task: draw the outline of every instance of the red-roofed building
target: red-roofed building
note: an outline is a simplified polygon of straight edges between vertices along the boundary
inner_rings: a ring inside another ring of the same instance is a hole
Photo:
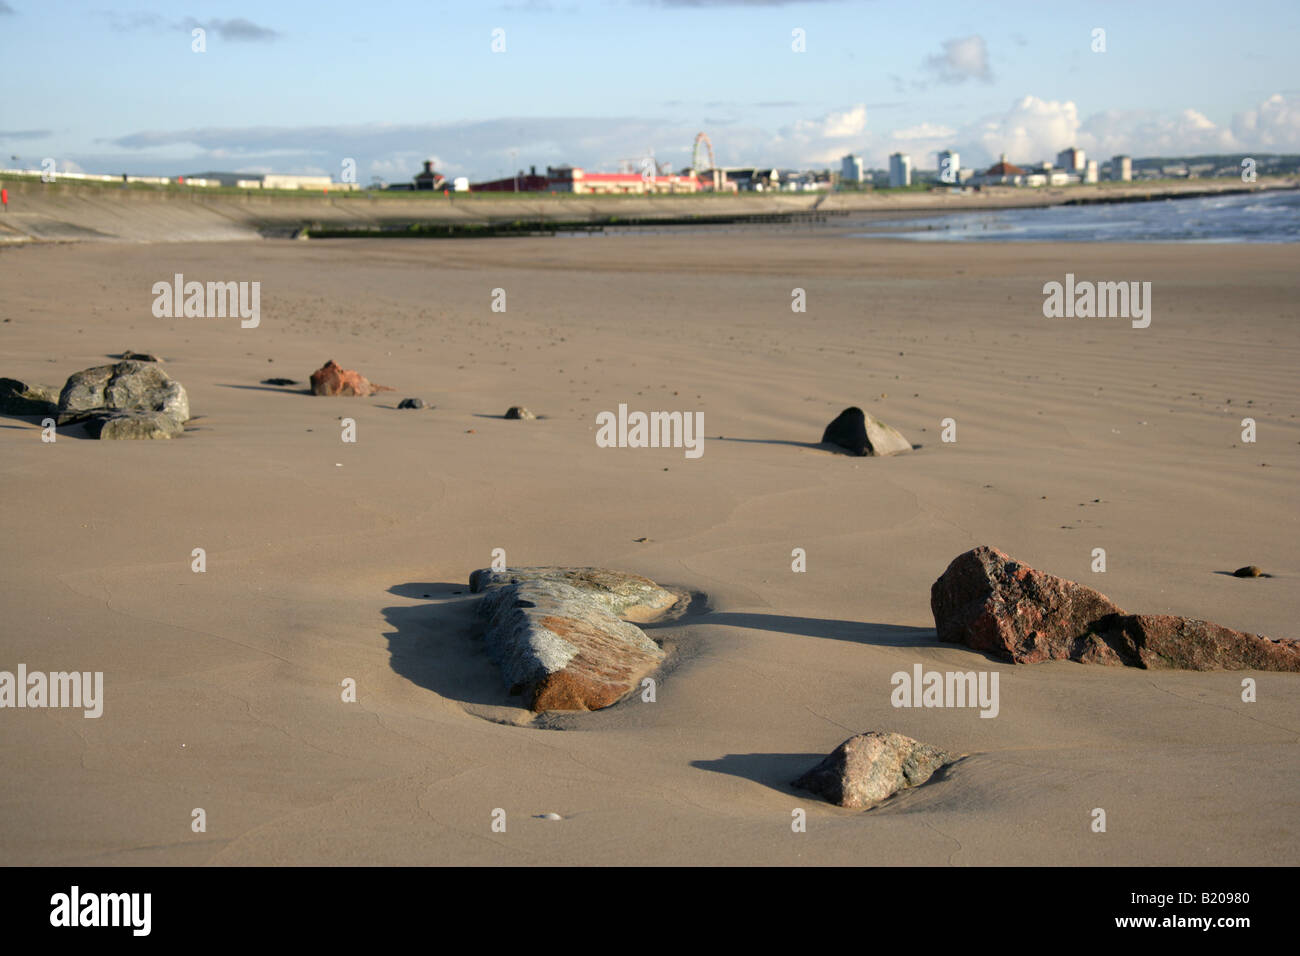
[[[1023,184],[1026,174],[1024,170],[1008,162],[1005,154],[1001,154],[1000,161],[982,173],[972,179],[974,185],[1003,185],[1018,186]]]

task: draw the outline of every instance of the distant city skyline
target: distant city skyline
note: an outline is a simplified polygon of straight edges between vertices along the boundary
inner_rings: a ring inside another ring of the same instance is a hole
[[[909,154],[916,169],[934,168],[939,150],[954,149],[967,167],[987,167],[1003,153],[1020,163],[1047,159],[1074,145],[1096,158],[1252,151],[1300,153],[1300,96],[1290,59],[1300,28],[1300,6],[1289,2],[1258,2],[1239,15],[1208,2],[1035,8],[1032,17],[1015,4],[962,5],[941,21],[906,3],[694,0],[457,5],[384,0],[362,5],[287,1],[260,5],[178,5],[126,0],[107,10],[76,3],[0,0],[0,53],[7,94],[0,112],[0,165],[36,167],[51,157],[60,171],[170,175],[211,169],[334,176],[352,159],[358,180],[409,181],[428,158],[443,175],[483,180],[562,163],[606,171],[650,155],[676,169],[689,166],[695,133],[709,133],[719,165],[837,169],[847,153],[880,170],[896,152]],[[194,52],[194,30],[204,30],[205,52]]]

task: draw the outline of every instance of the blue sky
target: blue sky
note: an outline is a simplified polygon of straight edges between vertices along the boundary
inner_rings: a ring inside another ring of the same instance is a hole
[[[605,171],[649,154],[677,168],[688,164],[694,134],[708,132],[720,164],[824,167],[851,150],[878,168],[894,150],[910,152],[917,167],[934,167],[936,149],[958,148],[966,166],[986,165],[1005,150],[1013,161],[1034,162],[1076,144],[1097,158],[1204,152],[1300,152],[1300,80],[1293,62],[1300,33],[1300,3],[1263,1],[1237,7],[1220,2],[966,3],[806,0],[792,2],[515,0],[509,3],[350,2],[166,3],[148,0],[0,0],[0,162],[34,169],[48,156],[63,170],[173,174],[214,169],[338,174],[345,159],[355,159],[360,181],[408,179],[428,157],[446,174],[493,179],[521,166],[571,163]],[[192,51],[194,28],[206,30],[206,51]],[[492,52],[493,29],[504,30],[505,52]],[[1093,52],[1095,28],[1105,30],[1105,52]],[[803,31],[805,51],[795,52],[795,30]]]

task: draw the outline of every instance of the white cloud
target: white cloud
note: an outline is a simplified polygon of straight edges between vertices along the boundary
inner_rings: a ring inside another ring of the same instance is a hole
[[[985,117],[963,129],[958,138],[973,158],[991,161],[1004,152],[1012,162],[1032,162],[1055,155],[1059,150],[1075,145],[1085,146],[1079,140],[1080,121],[1076,104],[1071,101],[1047,101],[1028,94],[1017,102],[1004,114]]]
[[[1013,162],[1030,163],[1048,159],[1067,146],[1077,146],[1101,162],[1117,154],[1146,157],[1245,152],[1253,150],[1264,152],[1300,152],[1300,96],[1276,93],[1251,109],[1235,114],[1229,125],[1220,125],[1195,108],[1188,107],[1174,113],[1112,110],[1095,113],[1081,121],[1075,102],[1046,101],[1030,95],[1017,102],[1006,113],[987,116],[961,130],[956,136],[959,147],[976,162],[992,161],[1004,151]]]
[[[988,60],[987,44],[982,36],[976,35],[944,41],[942,54],[926,57],[925,66],[941,82],[955,84],[971,79],[990,82],[992,75]]]
[[[1300,96],[1276,93],[1255,108],[1235,115],[1232,123],[1234,135],[1245,144],[1243,148],[1280,152],[1300,151]]]
[[[817,119],[800,120],[758,145],[756,162],[781,166],[835,163],[848,151],[861,151],[864,142],[870,139],[867,133],[867,110],[865,104],[858,104],[844,110],[831,112]]]
[[[1083,124],[1079,145],[1090,151],[1100,160],[1119,153],[1137,156],[1164,156],[1203,153],[1234,152],[1242,147],[1230,129],[1220,127],[1198,110],[1187,108],[1175,114],[1163,115],[1145,111],[1110,111],[1094,114]]]
[[[858,104],[844,111],[832,112],[817,120],[801,120],[796,123],[794,129],[796,134],[810,139],[823,138],[833,138],[838,139],[861,135],[867,128],[867,113],[865,104]]]

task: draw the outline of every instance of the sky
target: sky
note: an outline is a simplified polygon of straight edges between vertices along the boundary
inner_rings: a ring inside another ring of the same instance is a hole
[[[707,133],[719,165],[828,169],[850,151],[878,169],[897,151],[909,153],[916,168],[935,168],[938,149],[957,149],[964,167],[985,167],[1005,152],[1012,162],[1036,163],[1074,145],[1101,161],[1121,152],[1137,157],[1202,153],[1300,152],[1300,73],[1294,64],[1300,21],[1299,0],[1056,3],[994,2],[917,3],[882,0],[527,0],[470,2],[275,0],[226,3],[147,0],[0,0],[0,165],[36,169],[49,157],[60,171],[177,175],[211,170],[324,174],[339,178],[350,160],[361,183],[409,180],[427,158],[445,175],[481,180],[509,176],[517,169],[567,164],[608,172],[650,156],[677,169],[690,165],[696,133]]]

